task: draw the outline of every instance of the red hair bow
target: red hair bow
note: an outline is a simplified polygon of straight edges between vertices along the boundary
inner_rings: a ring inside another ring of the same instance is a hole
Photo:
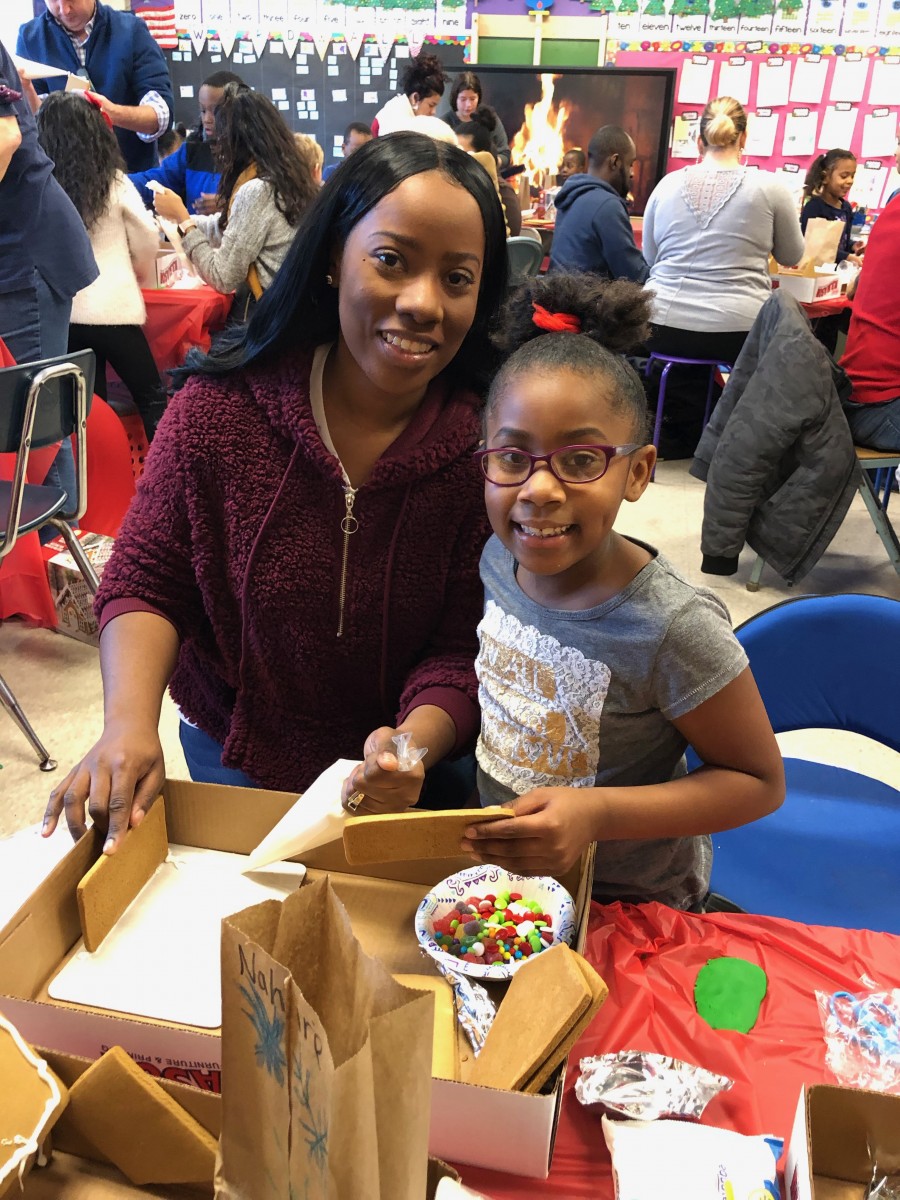
[[[113,128],[112,122],[108,114],[106,113],[100,100],[95,94],[87,90],[83,92],[84,97],[87,101],[98,109],[100,113],[109,129]]]
[[[553,313],[537,303],[533,303],[533,323],[539,328],[549,332],[580,333],[582,328],[581,319],[575,315],[563,313]]]

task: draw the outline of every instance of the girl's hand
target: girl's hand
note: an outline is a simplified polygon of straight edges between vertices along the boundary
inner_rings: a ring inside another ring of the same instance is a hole
[[[342,793],[342,804],[346,808],[350,798],[356,791],[364,797],[352,811],[361,814],[380,814],[404,811],[417,803],[424,780],[424,766],[421,761],[409,771],[400,772],[393,737],[401,731],[390,727],[381,727],[369,735],[364,747],[365,759],[344,782]]]
[[[155,211],[164,218],[179,224],[187,220],[190,215],[181,198],[173,191],[167,189],[161,192],[154,192],[153,195]]]
[[[862,259],[859,255],[850,253],[845,260],[856,266],[862,266]]]
[[[461,845],[463,851],[472,854],[479,862],[495,864],[515,873],[527,875],[557,875],[565,872],[577,862],[588,845],[596,839],[597,815],[593,799],[579,789],[550,787],[534,790],[509,803],[516,817],[468,827]]]
[[[46,838],[53,833],[63,812],[71,835],[77,841],[86,831],[85,806],[96,825],[108,832],[103,853],[110,854],[116,850],[129,826],[139,824],[159,793],[165,778],[165,763],[157,729],[127,723],[106,725],[99,741],[69,773],[51,793],[43,821],[42,834]]]

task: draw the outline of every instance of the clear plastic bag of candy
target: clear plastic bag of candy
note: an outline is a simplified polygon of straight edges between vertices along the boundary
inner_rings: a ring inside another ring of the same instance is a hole
[[[862,979],[863,986],[871,990],[855,993],[839,991],[833,993],[816,992],[816,996],[826,1044],[826,1063],[841,1085],[900,1094],[900,988],[878,991],[871,979]]]
[[[731,1088],[733,1080],[672,1057],[646,1052],[624,1051],[579,1060],[581,1073],[575,1085],[576,1096],[583,1105],[600,1105],[610,1115],[648,1121],[671,1117],[699,1120],[708,1103],[721,1092]]]

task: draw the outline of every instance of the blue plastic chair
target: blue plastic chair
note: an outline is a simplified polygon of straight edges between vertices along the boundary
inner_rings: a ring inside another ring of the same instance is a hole
[[[787,796],[781,809],[753,824],[713,836],[714,855],[711,888],[749,911],[815,924],[900,933],[900,791],[851,770],[786,758]],[[791,599],[752,618],[735,631],[746,652],[775,733],[812,728],[846,730],[862,734],[900,753],[900,601],[865,594]]]

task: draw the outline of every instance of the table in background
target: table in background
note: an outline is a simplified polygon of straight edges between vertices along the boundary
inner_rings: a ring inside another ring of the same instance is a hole
[[[824,317],[837,315],[848,309],[852,309],[852,300],[845,296],[837,297],[839,298],[800,304],[810,321],[814,322]]]
[[[221,329],[225,322],[232,303],[232,296],[222,294],[205,285],[200,287],[188,289],[173,288],[141,289],[147,312],[147,319],[144,328],[152,353],[160,371],[166,371],[183,364],[186,354],[191,347],[198,346],[203,350],[209,349],[211,334]]]
[[[674,1056],[732,1078],[734,1087],[711,1101],[702,1122],[750,1134],[771,1134],[788,1139],[802,1084],[836,1082],[825,1066],[824,1045],[815,992],[860,991],[860,977],[869,976],[886,989],[900,986],[900,936],[808,926],[774,918],[725,914],[692,916],[655,904],[593,906],[585,955],[609,985],[610,997],[571,1054],[550,1178],[538,1181],[458,1165],[463,1182],[495,1200],[613,1200],[614,1186],[598,1114],[581,1106],[573,1092],[580,1058],[619,1050],[642,1050]],[[768,992],[751,1034],[714,1030],[697,1015],[693,1000],[694,981],[700,968],[711,958],[729,955],[756,962],[768,973]],[[515,1130],[494,1130],[492,1135],[515,1138]]]

